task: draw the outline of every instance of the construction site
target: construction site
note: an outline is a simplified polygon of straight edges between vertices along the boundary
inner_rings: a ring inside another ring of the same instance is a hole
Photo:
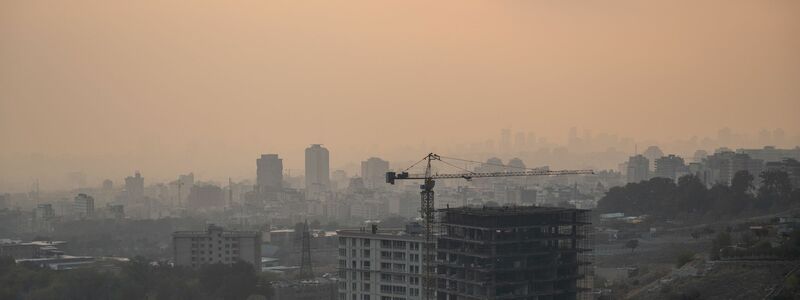
[[[591,287],[590,265],[591,261],[591,227],[589,210],[524,206],[508,207],[463,207],[438,210],[440,234],[437,239],[436,296],[441,300],[500,299],[550,299],[554,300],[569,299],[589,299]]]

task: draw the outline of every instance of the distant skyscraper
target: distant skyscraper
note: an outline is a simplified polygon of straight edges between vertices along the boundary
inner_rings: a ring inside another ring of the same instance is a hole
[[[138,171],[137,171],[134,176],[129,176],[125,178],[125,184],[126,192],[128,197],[128,201],[137,201],[143,199],[144,195],[144,179]]]
[[[649,160],[651,164],[650,166],[650,170],[654,170],[655,166],[654,165],[656,160],[664,156],[665,155],[661,149],[657,146],[650,146],[641,154]]]
[[[113,181],[109,180],[111,179],[107,179],[103,181],[102,185],[102,189],[105,190],[109,190],[113,189]]]
[[[515,134],[514,143],[514,150],[518,151],[522,151],[526,150],[526,140],[525,135],[523,132],[519,132]]]
[[[93,216],[94,212],[94,198],[86,194],[81,193],[75,197],[73,209],[74,213],[80,217],[89,217]]]
[[[511,130],[509,129],[502,129],[501,133],[500,146],[499,144],[500,149],[499,149],[501,153],[507,153],[511,151]]]
[[[386,185],[385,179],[385,175],[389,168],[389,162],[376,157],[372,157],[367,160],[361,162],[361,172],[364,184],[366,188],[370,189],[374,189],[382,187]]]
[[[627,165],[627,183],[634,183],[649,179],[648,178],[649,174],[649,167],[650,163],[648,159],[642,155],[637,155],[629,158]]]
[[[307,191],[312,193],[319,192],[330,191],[329,151],[319,144],[314,144],[305,149],[305,181]]]
[[[671,178],[669,179],[675,180],[682,175],[688,173],[688,169],[684,162],[683,158],[671,154],[666,156],[656,159],[655,164],[655,168],[654,177]]]
[[[283,172],[283,168],[282,159],[276,154],[263,154],[257,161],[257,191],[262,194],[270,192],[277,192],[282,190]]]

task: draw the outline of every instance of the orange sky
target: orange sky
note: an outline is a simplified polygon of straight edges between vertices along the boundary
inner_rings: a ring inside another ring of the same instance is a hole
[[[334,166],[374,155],[402,158],[398,145],[442,145],[495,138],[500,128],[510,127],[561,140],[571,126],[644,139],[662,140],[712,134],[722,127],[754,133],[763,128],[783,128],[792,136],[800,129],[800,0],[741,1],[735,0],[703,1],[313,1],[8,1],[0,4],[0,188],[38,176],[44,169],[29,172],[19,158],[38,152],[63,171],[78,170],[116,178],[137,169],[158,179],[193,170],[214,178],[254,176],[254,161],[260,153],[280,152],[289,168],[302,169],[302,149],[310,143],[325,143],[331,151]]]

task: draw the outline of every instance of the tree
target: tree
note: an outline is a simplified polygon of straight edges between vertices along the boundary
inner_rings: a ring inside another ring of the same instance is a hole
[[[775,205],[788,204],[792,186],[788,175],[786,172],[779,170],[768,170],[761,173],[762,183],[758,191],[759,204],[759,208],[765,209]]]
[[[753,182],[755,177],[746,170],[742,170],[735,173],[731,181],[731,188],[732,192],[738,195],[743,194],[749,194],[754,188]]]
[[[731,245],[732,243],[732,239],[729,233],[723,231],[718,234],[712,241],[712,245],[710,253],[712,259],[716,260],[720,258],[720,250]]]
[[[632,253],[639,245],[639,241],[637,239],[633,239],[628,241],[627,241],[624,247],[626,248],[630,248]]]
[[[709,202],[707,198],[707,189],[700,179],[694,175],[687,175],[679,178],[676,190],[676,198],[675,200],[678,211],[689,213],[693,213],[697,212],[704,213],[709,209]]]

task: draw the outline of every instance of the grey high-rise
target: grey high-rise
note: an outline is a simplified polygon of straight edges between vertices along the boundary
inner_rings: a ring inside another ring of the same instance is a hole
[[[642,155],[637,155],[629,158],[627,166],[627,183],[637,183],[649,179],[649,168],[650,162],[647,158]]]
[[[270,192],[278,192],[282,190],[283,168],[282,159],[276,154],[262,154],[261,158],[257,159],[257,191],[262,194]]]
[[[389,170],[389,162],[388,162],[376,157],[372,157],[367,160],[361,162],[361,174],[365,187],[369,189],[376,189],[386,186],[385,175]]]
[[[330,189],[329,151],[320,144],[313,144],[305,150],[305,178],[306,188],[309,193],[315,193],[329,191]]]

